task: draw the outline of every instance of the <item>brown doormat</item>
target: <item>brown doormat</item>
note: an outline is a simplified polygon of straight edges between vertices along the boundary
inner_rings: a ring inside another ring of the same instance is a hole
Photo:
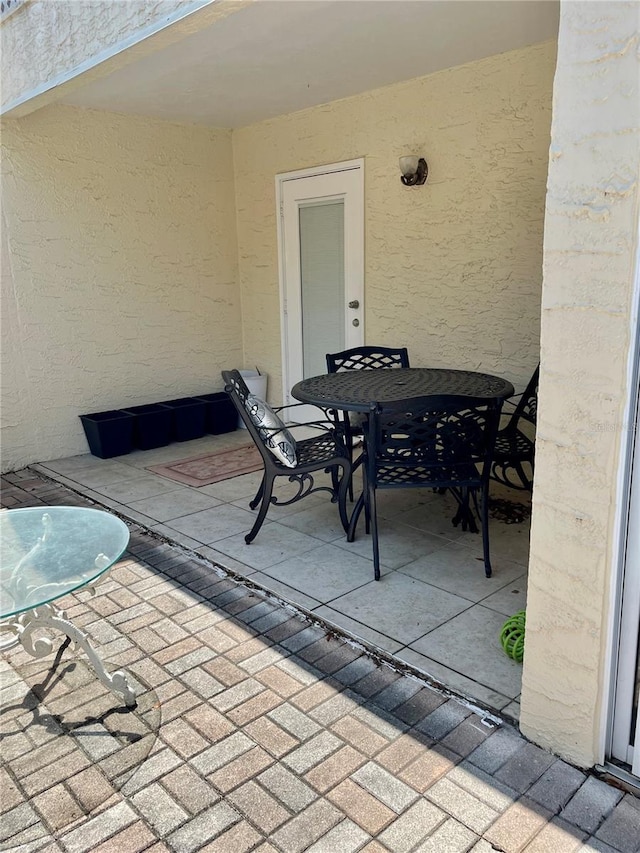
[[[200,487],[259,470],[263,466],[262,457],[254,444],[189,458],[166,464],[151,466],[146,469],[152,472],[189,486]]]

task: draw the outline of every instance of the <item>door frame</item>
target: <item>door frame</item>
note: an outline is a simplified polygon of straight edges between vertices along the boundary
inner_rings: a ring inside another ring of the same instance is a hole
[[[640,439],[635,429],[640,413],[640,245],[636,248],[633,289],[629,321],[630,343],[627,362],[627,386],[629,390],[623,415],[624,432],[619,454],[613,541],[613,568],[609,591],[611,604],[606,633],[606,643],[603,702],[599,735],[599,756],[596,766],[637,787],[637,777],[631,777],[610,760],[614,751],[619,752],[621,745],[620,731],[631,718],[630,687],[620,682],[620,670],[629,666],[628,647],[621,648],[621,630],[624,618],[627,623],[629,610],[637,608],[639,593],[637,579],[630,579],[627,558],[630,545],[638,544],[637,530],[630,530],[633,513],[637,513],[640,488],[638,475],[640,471]],[[634,758],[634,767],[638,766],[638,753]],[[635,752],[640,745],[636,736]]]
[[[630,765],[632,774],[640,778],[640,713],[636,725],[636,734],[632,759],[629,754],[623,755],[623,750],[627,749],[631,724],[633,699],[635,691],[635,681],[640,610],[640,446],[636,440],[633,452],[633,465],[631,473],[631,488],[625,561],[625,569],[621,584],[621,605],[618,657],[612,723],[612,736],[611,751],[614,756]],[[630,635],[625,635],[625,628],[631,631]]]
[[[302,178],[319,177],[339,172],[354,171],[359,174],[362,188],[361,197],[362,208],[357,217],[358,223],[355,238],[354,254],[359,259],[357,272],[362,282],[362,293],[361,314],[364,334],[364,320],[365,314],[364,291],[364,157],[277,174],[275,178],[279,288],[281,340],[282,390],[283,404],[291,403],[288,358],[289,348],[286,297],[286,277],[283,217],[283,188],[285,183]]]

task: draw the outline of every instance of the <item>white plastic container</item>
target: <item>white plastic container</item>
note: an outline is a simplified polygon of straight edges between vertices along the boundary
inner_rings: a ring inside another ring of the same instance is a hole
[[[267,375],[259,373],[257,369],[244,369],[239,371],[245,382],[251,394],[261,399],[266,401],[267,389]],[[247,429],[242,418],[239,415],[238,422],[239,428]]]

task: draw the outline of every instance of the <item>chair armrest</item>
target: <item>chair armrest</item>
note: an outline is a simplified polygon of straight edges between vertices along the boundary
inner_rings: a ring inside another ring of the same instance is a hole
[[[279,412],[287,409],[291,409],[300,407],[305,406],[313,406],[319,409],[324,412],[328,412],[335,411],[332,409],[326,409],[323,407],[316,404],[310,404],[299,402],[299,403],[283,405],[284,406],[276,406],[272,407],[275,412]]]
[[[276,406],[272,407],[274,411],[278,412],[284,410],[284,409],[295,408],[304,405],[306,405],[302,403],[298,403],[294,404],[289,404],[281,406]]]
[[[305,424],[290,423],[286,424],[291,428],[298,426],[319,426],[328,429],[335,428],[336,422],[336,417],[339,413],[332,409],[326,409],[316,404],[297,403],[276,407],[272,407],[274,411],[279,414],[284,411],[299,407],[312,405],[324,413],[326,419],[319,421],[306,422]]]
[[[335,424],[329,421],[310,421],[312,422],[300,423],[291,423],[287,425],[290,430],[294,430],[297,428],[311,428],[320,429],[329,432],[335,431]]]

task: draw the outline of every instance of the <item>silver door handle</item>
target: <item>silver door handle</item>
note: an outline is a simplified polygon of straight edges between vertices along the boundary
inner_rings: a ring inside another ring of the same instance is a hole
[[[360,321],[356,318],[357,319],[353,319],[352,324],[353,326],[358,327],[360,323]]]
[[[360,305],[359,300],[353,300],[348,303],[348,307],[354,309],[356,309],[360,307]]]

